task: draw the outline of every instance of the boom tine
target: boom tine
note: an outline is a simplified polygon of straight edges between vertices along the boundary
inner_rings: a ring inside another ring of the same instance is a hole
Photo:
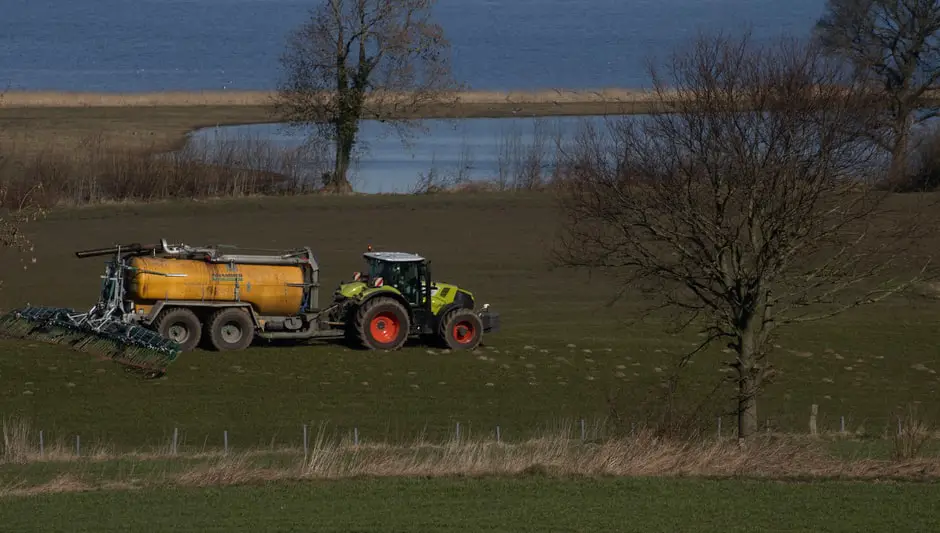
[[[111,360],[130,368],[162,374],[181,352],[179,344],[148,329],[135,325],[106,319],[96,326],[87,313],[79,313],[69,308],[38,307],[30,306],[11,311],[0,318],[0,335],[12,338],[28,339],[68,346],[75,350]]]

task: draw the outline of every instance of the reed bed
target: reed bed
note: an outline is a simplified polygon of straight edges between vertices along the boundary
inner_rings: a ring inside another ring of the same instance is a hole
[[[183,149],[170,153],[156,153],[152,150],[115,146],[99,135],[84,139],[77,149],[67,151],[50,149],[29,153],[19,151],[14,142],[0,148],[8,157],[0,158],[0,205],[11,208],[27,206],[43,208],[129,202],[149,202],[165,200],[300,194],[316,191],[320,185],[316,179],[322,168],[318,153],[305,147],[287,150],[268,142],[249,138],[222,142],[216,146],[187,144]]]
[[[67,92],[53,91],[12,91],[3,94],[0,107],[117,107],[162,106],[184,107],[193,106],[270,106],[277,93],[273,91],[180,91],[128,93]],[[648,101],[652,98],[647,92],[639,89],[604,88],[595,90],[571,90],[567,89],[526,91],[463,91],[446,95],[446,100],[467,104],[495,104],[508,102],[537,104],[555,102],[576,103]],[[383,95],[383,98],[395,99],[395,95]]]

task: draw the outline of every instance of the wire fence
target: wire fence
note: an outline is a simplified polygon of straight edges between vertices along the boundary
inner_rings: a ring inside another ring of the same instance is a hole
[[[312,445],[379,445],[408,446],[404,440],[396,443],[370,425],[364,430],[358,425],[345,426],[322,424],[300,423],[292,430],[286,428],[288,435],[278,441],[277,437],[270,438],[265,446],[255,433],[249,430],[222,429],[219,433],[197,429],[193,432],[202,440],[202,444],[186,444],[187,428],[176,426],[155,445],[136,447],[137,452],[148,449],[157,454],[173,456],[184,454],[219,453],[227,454],[235,450],[262,452],[292,451],[308,455]],[[435,442],[454,444],[485,441],[511,444],[546,437],[573,444],[599,443],[608,439],[630,437],[651,429],[646,424],[634,422],[613,427],[609,418],[581,418],[538,430],[517,432],[510,428],[508,440],[505,425],[495,424],[477,432],[473,425],[455,421],[448,432],[436,432],[439,439]],[[23,454],[42,459],[48,456],[95,457],[113,457],[120,454],[107,444],[83,440],[82,435],[101,435],[98,431],[62,432],[53,440],[45,429],[34,430],[28,424],[4,422],[3,431],[2,451],[8,456],[15,447]],[[927,440],[940,438],[936,431],[915,416],[897,417],[895,430],[863,435],[848,428],[846,416],[840,414],[836,424],[819,425],[819,407],[813,404],[806,432],[779,432],[774,430],[769,419],[757,431],[764,434],[836,438],[866,437],[898,440],[905,437]],[[719,439],[737,439],[737,417],[716,417],[713,430],[700,432],[699,437]],[[409,440],[412,445],[433,443],[424,432],[419,432]]]

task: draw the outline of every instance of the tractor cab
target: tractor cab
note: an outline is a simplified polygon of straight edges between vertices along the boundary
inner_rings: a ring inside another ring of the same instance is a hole
[[[363,281],[367,286],[374,287],[388,286],[397,289],[413,307],[422,307],[426,302],[428,296],[426,288],[430,281],[428,262],[422,257],[415,254],[400,252],[375,252],[371,251],[364,254],[369,269],[364,273],[358,273],[357,281]]]

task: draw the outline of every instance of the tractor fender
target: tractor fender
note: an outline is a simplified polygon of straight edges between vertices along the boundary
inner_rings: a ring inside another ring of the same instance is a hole
[[[473,298],[462,292],[458,292],[453,301],[441,307],[438,311],[434,318],[434,329],[438,328],[441,320],[445,317],[447,313],[453,310],[462,308],[473,309]]]
[[[410,320],[414,320],[413,312],[411,304],[399,293],[397,291],[385,290],[374,291],[358,299],[350,309],[350,313],[355,313],[355,309],[357,309],[372,299],[380,297],[387,297],[395,300],[403,306],[408,314]]]

